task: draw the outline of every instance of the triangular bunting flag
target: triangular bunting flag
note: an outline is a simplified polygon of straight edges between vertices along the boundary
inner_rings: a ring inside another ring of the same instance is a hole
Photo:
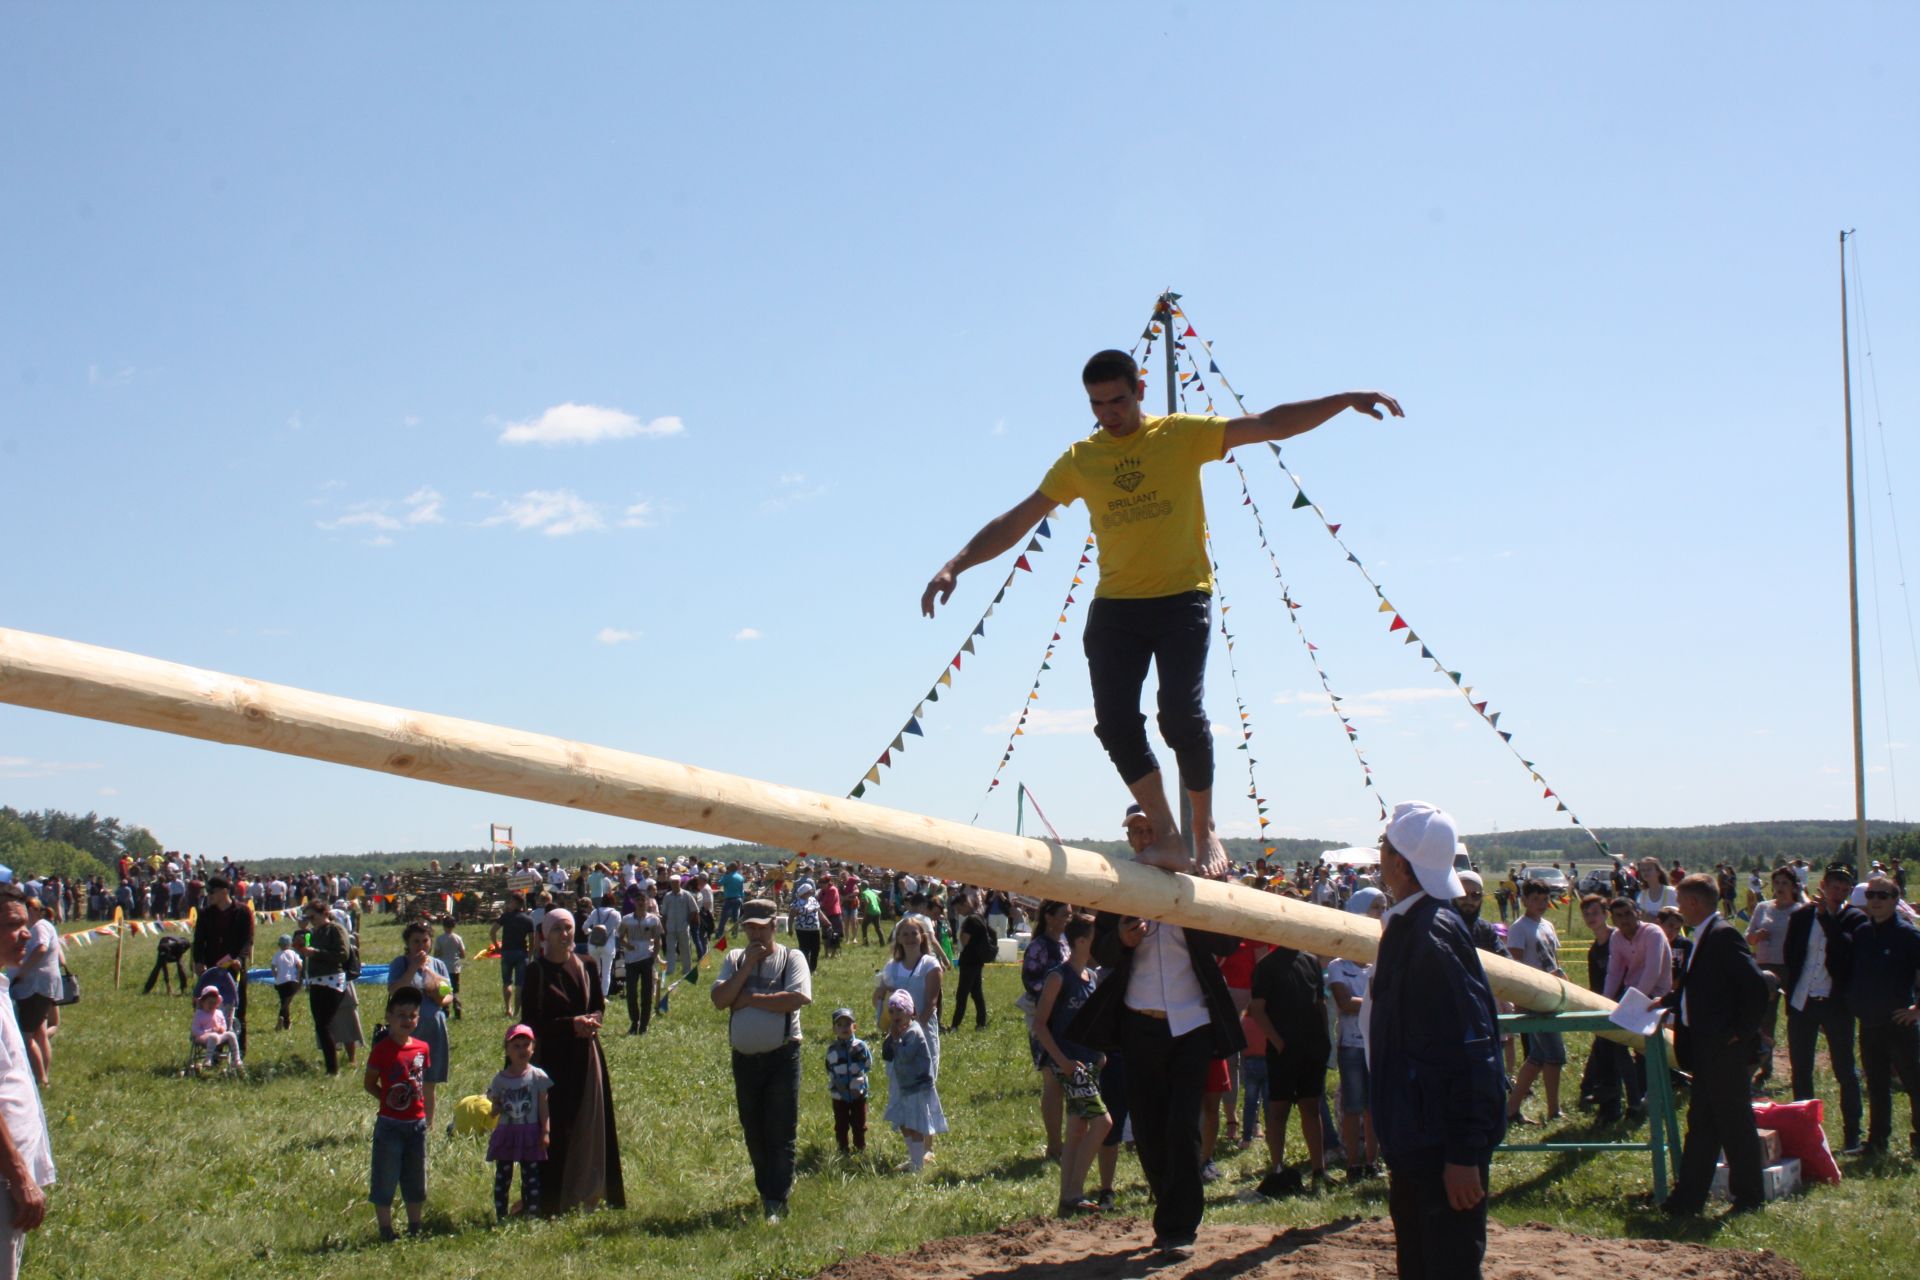
[[[1038,527],[1038,536],[1043,537],[1050,537],[1050,529],[1047,520],[1043,518]]]
[[[863,782],[856,786],[850,794],[850,798],[858,799],[864,795],[866,784]]]
[[[1393,613],[1394,610],[1390,603],[1383,599],[1376,612],[1385,613]]]
[[[1408,629],[1408,624],[1396,613],[1389,628],[1390,632]]]
[[[1025,550],[1030,551],[1041,551],[1043,548],[1037,537],[1031,538]]]
[[[944,672],[937,683],[947,687],[951,687],[951,671]],[[957,667],[957,661],[955,665]]]
[[[1031,572],[1031,567],[1023,553],[1016,561],[1015,566],[1015,570],[1023,570]]]
[[[1302,490],[1297,493],[1296,498],[1291,505],[1291,509],[1298,509],[1312,505],[1306,494]]]
[[[893,740],[890,747],[890,751],[904,751],[904,744],[903,740],[904,734],[904,730],[902,734],[897,734]]]
[[[918,721],[916,712],[916,718],[911,718],[903,732],[924,737],[924,733]]]
[[[884,751],[878,762],[879,766],[891,767],[891,750]]]
[[[1328,526],[1329,534],[1337,536],[1341,527],[1341,523],[1330,523]]]
[[[868,772],[865,776],[865,782],[878,785],[880,781],[878,765],[876,763]]]

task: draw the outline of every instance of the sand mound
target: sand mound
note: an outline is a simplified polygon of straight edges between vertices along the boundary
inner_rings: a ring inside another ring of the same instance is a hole
[[[1314,1228],[1277,1229],[1241,1224],[1203,1226],[1192,1261],[1156,1269],[1150,1225],[1137,1219],[1061,1221],[1040,1219],[1017,1224],[987,1234],[930,1242],[907,1254],[850,1258],[820,1273],[818,1280],[1040,1280],[1044,1277],[1070,1277],[1074,1280],[1133,1280],[1151,1273],[1157,1280],[1184,1277],[1209,1280],[1375,1280],[1394,1275],[1393,1232],[1385,1219],[1349,1219]],[[1772,1253],[1714,1249],[1654,1240],[1598,1240],[1535,1223],[1514,1227],[1490,1224],[1485,1276],[1490,1280],[1552,1280],[1579,1275],[1656,1275],[1673,1280],[1805,1280],[1800,1268]]]

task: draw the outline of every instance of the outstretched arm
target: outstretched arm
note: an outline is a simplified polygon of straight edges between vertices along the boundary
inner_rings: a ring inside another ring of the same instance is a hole
[[[945,604],[954,590],[958,576],[969,568],[992,560],[1009,550],[1025,537],[1056,504],[1037,490],[1014,507],[989,521],[931,579],[923,593],[921,607],[924,616],[934,617],[936,603]]]
[[[1401,406],[1391,397],[1377,391],[1357,391],[1338,394],[1313,400],[1280,405],[1259,414],[1231,420],[1225,425],[1224,450],[1229,451],[1245,445],[1287,439],[1309,431],[1349,408],[1383,420],[1382,408],[1395,417],[1404,417]]]

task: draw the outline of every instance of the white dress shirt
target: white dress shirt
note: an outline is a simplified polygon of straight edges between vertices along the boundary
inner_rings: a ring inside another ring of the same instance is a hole
[[[1161,922],[1148,922],[1146,935],[1136,947],[1124,1003],[1132,1009],[1165,1011],[1171,1035],[1178,1037],[1208,1024],[1211,1018],[1193,966],[1183,928]]]
[[[1831,975],[1826,965],[1827,947],[1826,931],[1817,915],[1812,922],[1804,964],[1790,1000],[1791,1008],[1803,1012],[1808,999],[1831,997],[1833,988]],[[1807,908],[1817,912],[1817,907]]]

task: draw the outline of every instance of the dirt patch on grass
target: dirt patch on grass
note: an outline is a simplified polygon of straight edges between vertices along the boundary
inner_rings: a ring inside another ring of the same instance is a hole
[[[1164,1266],[1151,1250],[1152,1226],[1137,1219],[1061,1221],[1039,1219],[1016,1224],[987,1234],[932,1241],[907,1254],[850,1258],[820,1273],[817,1280],[1039,1280],[1047,1276],[1076,1280],[1131,1280],[1151,1274],[1158,1280],[1378,1280],[1395,1275],[1392,1228],[1385,1219],[1349,1219],[1314,1228],[1277,1229],[1240,1224],[1202,1226],[1193,1259]],[[1771,1253],[1716,1249],[1656,1240],[1598,1240],[1537,1223],[1512,1228],[1493,1222],[1489,1227],[1485,1280],[1552,1280],[1579,1275],[1655,1275],[1674,1280],[1806,1280],[1799,1267]]]

